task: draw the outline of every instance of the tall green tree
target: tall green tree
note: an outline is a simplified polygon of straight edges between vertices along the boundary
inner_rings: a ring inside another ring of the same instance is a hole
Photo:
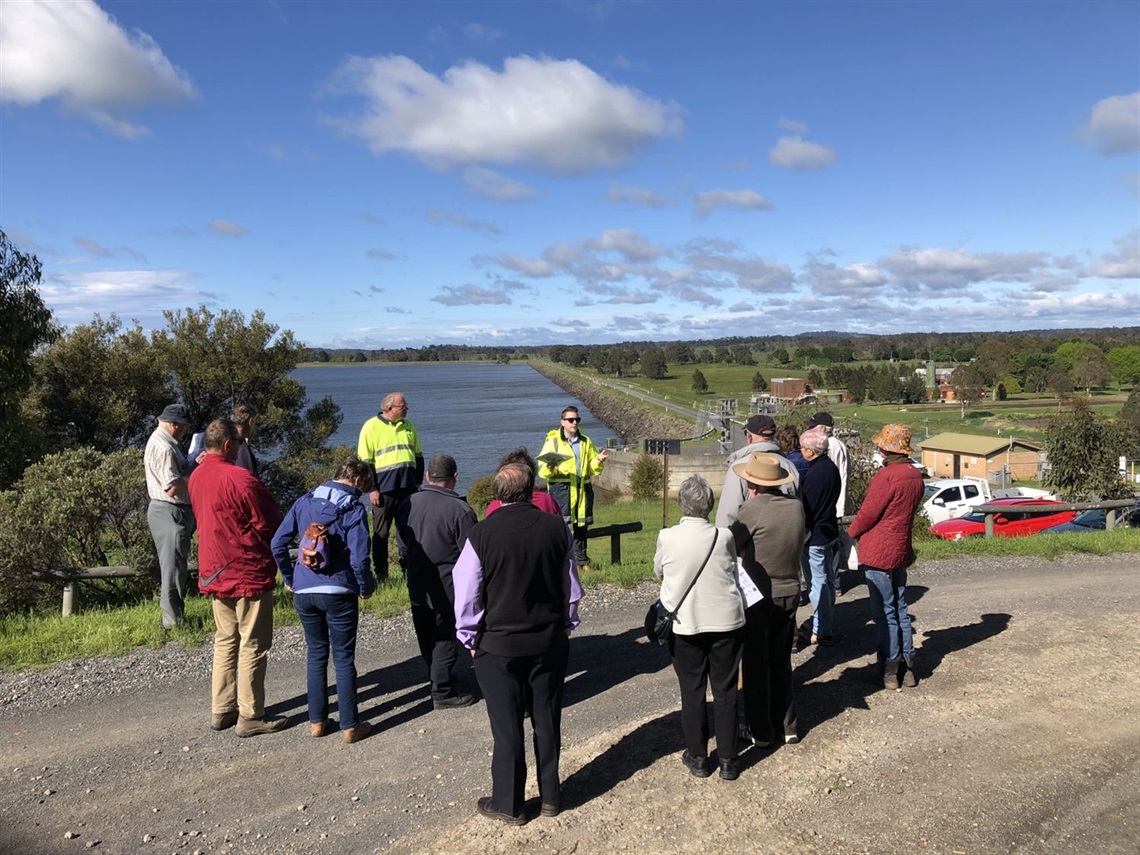
[[[1120,384],[1125,384],[1134,387],[1140,379],[1140,345],[1125,345],[1112,348],[1106,355],[1113,375]]]
[[[693,391],[702,394],[708,391],[708,384],[703,372],[697,369],[693,372],[692,379],[692,387]]]
[[[52,341],[58,334],[50,309],[45,305],[38,291],[42,269],[41,261],[33,255],[22,252],[12,243],[4,232],[0,229],[0,490],[16,480],[28,465],[38,458],[38,453],[33,449],[32,436],[20,414],[21,400],[33,381],[32,357],[37,348]]]
[[[1050,469],[1045,484],[1070,501],[1080,501],[1098,497],[1103,499],[1122,497],[1130,492],[1120,475],[1117,464],[1121,446],[1116,425],[1112,421],[1097,416],[1090,407],[1086,399],[1078,398],[1051,419],[1044,436]]]
[[[641,374],[648,379],[663,379],[666,375],[667,367],[662,350],[656,346],[650,345],[641,352],[640,361]]]
[[[276,470],[292,456],[307,455],[322,447],[339,426],[342,414],[330,396],[306,408],[305,388],[288,374],[297,364],[302,348],[292,333],[266,321],[263,311],[254,311],[248,320],[237,310],[223,310],[215,314],[203,306],[165,313],[168,327],[154,334],[154,345],[169,372],[177,392],[198,426],[229,413],[235,403],[246,403],[257,411],[255,445],[260,457],[268,463],[262,470],[267,482],[282,504],[294,494],[298,484],[275,484]]]
[[[1089,344],[1076,352],[1073,359],[1072,377],[1075,383],[1085,389],[1087,395],[1093,387],[1102,387],[1108,384],[1111,374],[1111,368],[1108,360],[1104,353],[1097,346]]]
[[[154,415],[176,398],[170,376],[147,335],[137,323],[126,330],[115,314],[105,320],[97,315],[91,323],[74,327],[34,357],[35,379],[24,409],[34,416],[47,453],[55,453],[68,448],[89,447],[105,453],[142,444],[154,427]]]
[[[756,393],[762,393],[767,391],[769,387],[767,380],[764,377],[761,372],[758,371],[754,373],[751,384],[752,391]]]
[[[961,418],[965,419],[971,407],[984,398],[985,386],[981,373],[972,363],[958,367],[953,373],[951,383],[955,399],[960,404]]]

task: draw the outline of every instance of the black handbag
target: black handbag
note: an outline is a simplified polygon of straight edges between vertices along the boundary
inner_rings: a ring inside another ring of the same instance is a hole
[[[648,608],[644,624],[646,635],[649,641],[662,645],[668,644],[673,634],[672,624],[676,620],[678,611],[704,569],[718,540],[719,532],[714,532],[714,536],[708,552],[685,592],[679,600],[675,609],[671,611],[667,609],[659,598]]]

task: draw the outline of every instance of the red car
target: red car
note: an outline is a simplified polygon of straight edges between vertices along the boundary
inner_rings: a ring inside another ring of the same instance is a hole
[[[1029,535],[1058,524],[1069,522],[1077,515],[1073,510],[1062,510],[1050,513],[1036,512],[1036,508],[1061,507],[1064,503],[1046,499],[1012,498],[993,500],[988,504],[1010,509],[994,516],[994,532],[996,536],[1012,537]],[[930,534],[950,541],[985,535],[985,514],[974,511],[962,517],[942,521],[930,527]]]

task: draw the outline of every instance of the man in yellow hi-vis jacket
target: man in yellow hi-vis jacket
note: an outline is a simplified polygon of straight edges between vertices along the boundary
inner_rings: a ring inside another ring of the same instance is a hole
[[[388,554],[389,536],[396,509],[400,502],[418,490],[423,480],[425,465],[420,441],[415,428],[407,418],[408,406],[404,394],[396,392],[386,395],[382,400],[380,413],[364,424],[359,435],[357,457],[373,466],[376,485],[369,495],[374,508],[374,534],[372,542],[373,570],[380,583],[388,578]]]
[[[593,491],[590,478],[602,472],[607,453],[605,449],[599,452],[590,439],[579,431],[580,416],[577,406],[568,406],[561,412],[561,426],[548,433],[538,459],[539,463],[538,475],[548,482],[551,496],[559,506],[565,520],[572,530],[575,547],[575,559],[579,567],[590,564],[586,546],[588,526],[593,522]]]

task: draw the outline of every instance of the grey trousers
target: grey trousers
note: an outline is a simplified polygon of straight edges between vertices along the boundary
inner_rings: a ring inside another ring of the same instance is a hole
[[[151,500],[148,507],[147,520],[156,548],[160,568],[162,625],[168,630],[182,620],[184,615],[184,603],[188,581],[188,560],[191,538],[195,528],[195,519],[191,507],[161,501]]]

